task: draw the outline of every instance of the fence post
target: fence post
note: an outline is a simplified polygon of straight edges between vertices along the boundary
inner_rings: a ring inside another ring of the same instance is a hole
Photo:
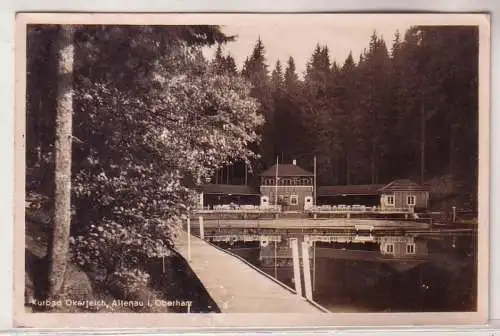
[[[452,222],[455,223],[456,219],[456,206],[452,206]]]

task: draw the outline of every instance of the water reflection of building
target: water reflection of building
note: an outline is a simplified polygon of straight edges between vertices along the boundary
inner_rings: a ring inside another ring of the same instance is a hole
[[[420,262],[426,259],[428,255],[428,249],[426,240],[420,239],[416,239],[411,236],[384,236],[380,237],[374,237],[374,241],[367,244],[359,243],[354,239],[350,240],[342,238],[334,243],[317,242],[317,244],[311,244],[309,254],[310,259],[316,258],[341,260],[364,261],[382,262],[391,264],[391,266],[395,266],[399,263],[403,266],[415,266]],[[285,241],[281,243],[270,242],[260,245],[259,258],[262,265],[268,267],[274,266],[275,261],[278,267],[292,267],[292,254],[291,249]]]
[[[425,240],[417,240],[410,236],[389,236],[385,237],[379,237],[380,253],[385,257],[402,258],[415,257],[419,257],[426,256],[428,252],[427,244]]]
[[[260,175],[260,185],[255,187],[247,185],[215,184],[208,184],[202,187],[202,192],[200,200],[201,205],[211,207],[218,204],[251,205],[266,207],[278,204],[282,206],[283,210],[305,210],[314,205],[377,206],[384,210],[411,209],[427,209],[429,202],[429,190],[408,179],[397,179],[387,184],[351,185],[315,186],[315,178],[314,174],[297,165],[295,160],[290,164],[275,164]]]

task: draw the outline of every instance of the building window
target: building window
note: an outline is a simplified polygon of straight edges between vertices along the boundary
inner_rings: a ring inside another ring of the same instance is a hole
[[[394,252],[394,244],[387,244],[386,247],[386,253],[388,253],[393,254]]]
[[[298,196],[296,195],[291,195],[290,198],[290,205],[297,205],[298,203]]]
[[[411,206],[415,206],[416,202],[416,197],[414,195],[411,195],[407,196],[407,204]]]
[[[408,254],[415,254],[415,244],[408,244],[406,248],[407,255]]]
[[[392,195],[387,195],[386,197],[386,201],[388,205],[395,205],[395,197]]]

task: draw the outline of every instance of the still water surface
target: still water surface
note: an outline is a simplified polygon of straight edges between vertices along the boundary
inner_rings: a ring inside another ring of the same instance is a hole
[[[311,258],[314,300],[332,312],[417,312],[474,311],[476,307],[477,266],[475,236],[463,236],[461,237],[436,237],[420,238],[419,244],[425,247],[425,252],[412,256],[390,257],[382,255],[379,244],[343,244],[318,243],[311,252]],[[235,243],[231,244],[225,243],[216,244],[238,255],[265,272],[291,287],[295,288],[291,263],[284,258],[274,260],[273,246],[264,247],[257,243]],[[285,245],[276,249],[287,249]]]

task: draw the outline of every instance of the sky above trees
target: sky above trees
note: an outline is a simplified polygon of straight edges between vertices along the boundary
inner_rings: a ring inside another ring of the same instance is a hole
[[[356,63],[364,49],[368,47],[371,36],[375,30],[378,36],[382,36],[390,50],[397,29],[403,34],[410,27],[409,23],[398,21],[388,21],[382,24],[374,24],[370,19],[367,23],[356,21],[356,25],[339,25],[332,21],[330,25],[326,23],[318,25],[311,21],[305,24],[295,25],[289,23],[278,27],[272,23],[257,26],[248,24],[234,25],[227,25],[222,27],[222,31],[227,34],[236,36],[236,40],[225,45],[223,49],[234,57],[237,66],[240,71],[243,64],[253,48],[259,36],[266,48],[266,59],[268,64],[274,65],[278,59],[283,63],[291,56],[295,58],[297,73],[302,78],[306,67],[306,63],[310,60],[311,54],[317,44],[328,46],[332,62],[336,61],[339,65],[343,64],[351,50]],[[215,47],[205,49],[204,55],[210,59],[214,57]]]

